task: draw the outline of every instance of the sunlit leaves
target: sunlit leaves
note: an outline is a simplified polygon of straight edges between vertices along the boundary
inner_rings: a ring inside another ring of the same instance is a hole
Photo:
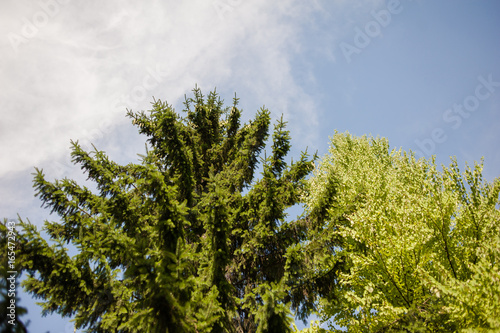
[[[317,231],[310,234],[312,244],[333,242],[337,247],[336,252],[315,251],[315,261],[330,257],[333,263],[336,257],[346,261],[346,266],[338,272],[340,281],[334,287],[339,291],[338,298],[325,297],[321,299],[322,315],[326,319],[334,316],[336,322],[354,332],[380,332],[405,328],[415,331],[431,328],[435,331],[446,331],[470,327],[484,327],[497,328],[499,324],[476,313],[496,313],[491,309],[500,307],[498,290],[487,286],[497,280],[498,256],[489,244],[497,244],[494,240],[500,232],[498,204],[499,182],[487,183],[481,176],[482,164],[477,164],[460,174],[456,161],[439,171],[433,160],[415,159],[413,155],[397,150],[390,150],[387,140],[364,137],[359,138],[338,133],[333,136],[329,153],[322,161],[309,183],[307,200],[310,217],[317,220]],[[473,287],[485,301],[476,301],[466,306],[465,300]],[[490,255],[479,258],[486,250]]]

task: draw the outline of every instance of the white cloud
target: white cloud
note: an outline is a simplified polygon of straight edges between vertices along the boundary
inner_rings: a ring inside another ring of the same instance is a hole
[[[248,88],[261,104],[278,108],[290,117],[310,119],[309,125],[314,126],[313,101],[292,78],[290,61],[300,48],[299,34],[300,26],[315,7],[301,4],[297,1],[288,1],[277,4],[264,1],[192,1],[179,3],[158,1],[151,3],[107,1],[68,2],[46,1],[36,3],[25,1],[8,1],[1,15],[9,19],[2,26],[6,36],[17,41],[13,45],[6,37],[2,45],[4,66],[0,84],[5,95],[0,103],[6,120],[0,134],[0,154],[8,157],[0,167],[0,177],[11,171],[31,168],[66,152],[70,139],[109,134],[112,128],[101,124],[105,119],[112,123],[122,121],[125,107],[139,109],[148,108],[152,95],[174,102],[197,83],[205,89],[212,89],[215,84],[227,84],[231,89]],[[50,3],[45,8],[40,3]]]

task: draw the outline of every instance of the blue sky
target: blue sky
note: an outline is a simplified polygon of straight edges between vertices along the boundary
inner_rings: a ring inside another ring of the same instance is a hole
[[[33,167],[43,168],[50,179],[68,177],[82,181],[86,178],[69,163],[69,141],[78,139],[88,146],[91,142],[121,163],[137,161],[136,154],[144,151],[144,141],[124,116],[126,108],[147,111],[153,96],[167,101],[181,110],[183,97],[197,84],[206,92],[216,87],[228,103],[236,91],[247,120],[264,104],[276,119],[283,115],[289,123],[294,147],[292,155],[298,158],[300,150],[318,151],[320,155],[327,153],[329,138],[335,131],[386,137],[393,147],[418,151],[421,156],[436,155],[439,163],[449,163],[449,156],[456,156],[461,166],[484,158],[486,178],[490,180],[500,175],[500,10],[500,2],[493,0],[390,0],[329,1],[323,0],[250,1],[234,0],[151,1],[147,2],[124,1],[18,0],[3,0],[0,12],[0,108],[2,115],[0,126],[0,210],[2,217],[14,218],[19,214],[40,226],[44,219],[56,219],[41,208],[31,186]],[[73,332],[67,321],[54,316],[41,319],[40,310],[24,295],[21,304],[28,305],[32,331]]]

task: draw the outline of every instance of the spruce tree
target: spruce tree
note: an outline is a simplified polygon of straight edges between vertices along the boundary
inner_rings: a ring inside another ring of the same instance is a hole
[[[114,162],[102,151],[85,152],[77,142],[72,142],[72,159],[96,186],[93,190],[70,179],[48,181],[42,170],[36,170],[34,184],[37,195],[46,207],[59,216],[57,221],[45,221],[43,229],[49,239],[44,238],[34,225],[21,221],[23,228],[19,257],[28,276],[23,283],[27,291],[43,301],[43,311],[74,317],[76,327],[95,332],[284,332],[291,331],[290,302],[298,303],[290,288],[290,275],[287,271],[287,250],[304,240],[304,224],[286,221],[286,209],[298,203],[305,179],[314,166],[306,152],[295,163],[287,164],[284,159],[290,150],[290,136],[282,119],[275,124],[270,157],[261,156],[267,140],[271,121],[270,112],[263,107],[248,124],[240,126],[241,113],[236,96],[231,107],[226,107],[215,90],[205,97],[196,87],[192,98],[186,98],[184,114],[179,114],[166,102],[155,100],[149,112],[127,112],[129,118],[147,138],[147,150],[138,163],[120,165]],[[260,161],[262,166],[261,178],[255,176]],[[76,254],[70,256],[68,243]]]

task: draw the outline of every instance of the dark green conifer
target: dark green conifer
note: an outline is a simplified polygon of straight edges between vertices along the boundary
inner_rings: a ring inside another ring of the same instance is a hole
[[[48,182],[40,169],[35,172],[34,186],[44,205],[59,215],[60,221],[45,222],[44,230],[50,237],[50,244],[32,224],[24,222],[21,256],[24,269],[29,275],[23,284],[31,294],[43,300],[44,311],[74,317],[76,328],[86,328],[91,332],[284,332],[291,329],[289,282],[285,273],[287,249],[303,239],[303,226],[285,220],[285,210],[298,202],[304,179],[314,166],[305,152],[297,162],[287,166],[285,158],[290,149],[290,137],[282,119],[275,124],[271,157],[259,158],[265,145],[271,120],[269,111],[262,108],[248,124],[240,126],[241,113],[236,97],[231,107],[226,107],[215,91],[204,97],[199,89],[194,89],[194,97],[186,99],[184,118],[165,102],[155,100],[151,112],[127,113],[141,133],[146,135],[149,148],[138,164],[118,165],[102,151],[85,152],[78,143],[72,143],[72,157],[97,187],[94,191],[69,179]],[[262,178],[254,178],[260,159],[263,163]],[[71,256],[65,246],[69,242],[76,250],[76,255]]]

